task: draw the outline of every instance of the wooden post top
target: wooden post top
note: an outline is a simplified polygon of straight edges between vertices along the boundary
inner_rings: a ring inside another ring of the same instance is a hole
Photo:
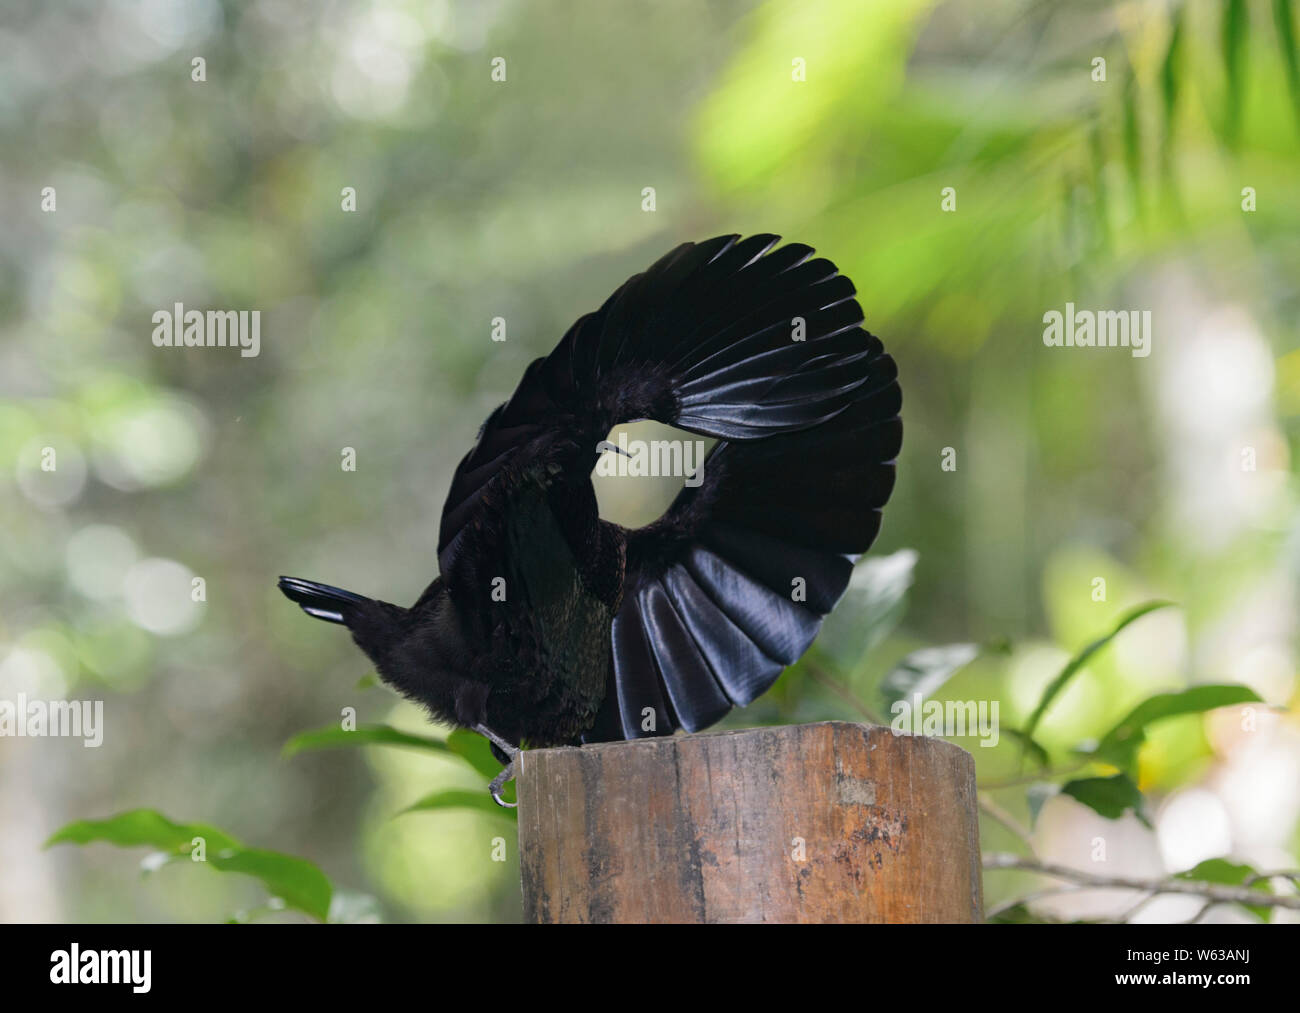
[[[519,834],[526,920],[533,922],[979,922],[983,916],[974,763],[967,751],[937,738],[897,735],[888,728],[845,722],[825,722],[522,752],[518,776]]]

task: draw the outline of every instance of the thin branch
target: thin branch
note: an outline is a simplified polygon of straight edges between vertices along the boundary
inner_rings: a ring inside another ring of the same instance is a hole
[[[1076,883],[1097,887],[1133,889],[1153,894],[1179,894],[1203,897],[1217,903],[1234,903],[1252,907],[1275,907],[1300,911],[1300,896],[1292,895],[1279,896],[1251,889],[1184,879],[1147,879],[1123,876],[1106,876],[1013,854],[995,853],[985,856],[983,864],[985,869],[1013,869],[1035,872]],[[1289,872],[1278,875],[1289,876]]]
[[[1018,776],[981,782],[977,783],[978,788],[986,790],[997,790],[1050,780],[1059,777],[1069,776],[1086,768],[1093,761],[1085,760],[1073,766],[1051,770],[1043,770],[1035,774]]]
[[[1158,892],[1150,892],[1130,908],[1121,914],[1118,919],[1118,923],[1127,923],[1143,909],[1160,895]],[[1207,904],[1210,906],[1218,902],[1211,901]]]
[[[1277,871],[1257,873],[1247,878],[1243,885],[1250,886],[1257,882],[1270,880],[1276,878],[1281,878],[1286,880],[1296,887],[1300,889],[1300,871],[1279,870]]]
[[[809,673],[815,681],[834,692],[857,710],[873,724],[881,725],[888,724],[849,689],[824,670],[820,664],[805,659],[805,665]]]
[[[1019,905],[1054,896],[1073,893],[1089,889],[1090,887],[1078,884],[1069,884],[1047,888],[1005,901],[985,913],[986,920],[994,918]]]
[[[1250,887],[1259,882],[1265,882],[1275,878],[1284,879],[1296,886],[1300,886],[1300,872],[1276,871],[1277,872],[1256,873],[1246,878],[1243,882],[1243,887]],[[1207,900],[1194,916],[1186,920],[1185,924],[1195,924],[1205,917],[1212,908],[1220,902],[1213,900]]]
[[[977,798],[980,809],[1005,828],[1017,836],[1031,853],[1035,852],[1032,842],[1031,832],[1017,821],[1007,810],[1002,807],[984,792],[977,792]]]

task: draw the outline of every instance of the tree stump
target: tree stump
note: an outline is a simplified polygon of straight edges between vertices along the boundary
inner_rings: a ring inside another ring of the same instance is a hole
[[[889,728],[842,722],[667,737],[586,746],[523,751],[518,776],[519,832],[525,920],[536,923],[977,922],[982,919],[982,885],[973,758],[965,750],[940,739],[895,735]]]

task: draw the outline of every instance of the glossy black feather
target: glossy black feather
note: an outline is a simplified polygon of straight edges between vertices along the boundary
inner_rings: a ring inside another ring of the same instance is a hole
[[[677,726],[676,716],[669,709],[655,662],[652,656],[639,610],[628,609],[615,617],[612,628],[612,665],[614,680],[613,692],[606,699],[616,703],[622,733],[612,737],[635,738],[671,733]]]
[[[666,690],[676,721],[688,731],[696,731],[715,723],[731,709],[731,703],[723,692],[689,630],[676,610],[676,601],[659,581],[651,581],[638,592],[635,612],[642,623],[647,644],[661,683]],[[667,712],[656,716],[659,727],[670,726],[672,719]]]

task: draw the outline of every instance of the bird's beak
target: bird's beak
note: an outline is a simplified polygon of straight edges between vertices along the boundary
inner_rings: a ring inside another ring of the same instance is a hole
[[[611,441],[603,441],[597,445],[597,453],[600,454],[609,451],[613,451],[631,459],[632,455],[630,453]]]

